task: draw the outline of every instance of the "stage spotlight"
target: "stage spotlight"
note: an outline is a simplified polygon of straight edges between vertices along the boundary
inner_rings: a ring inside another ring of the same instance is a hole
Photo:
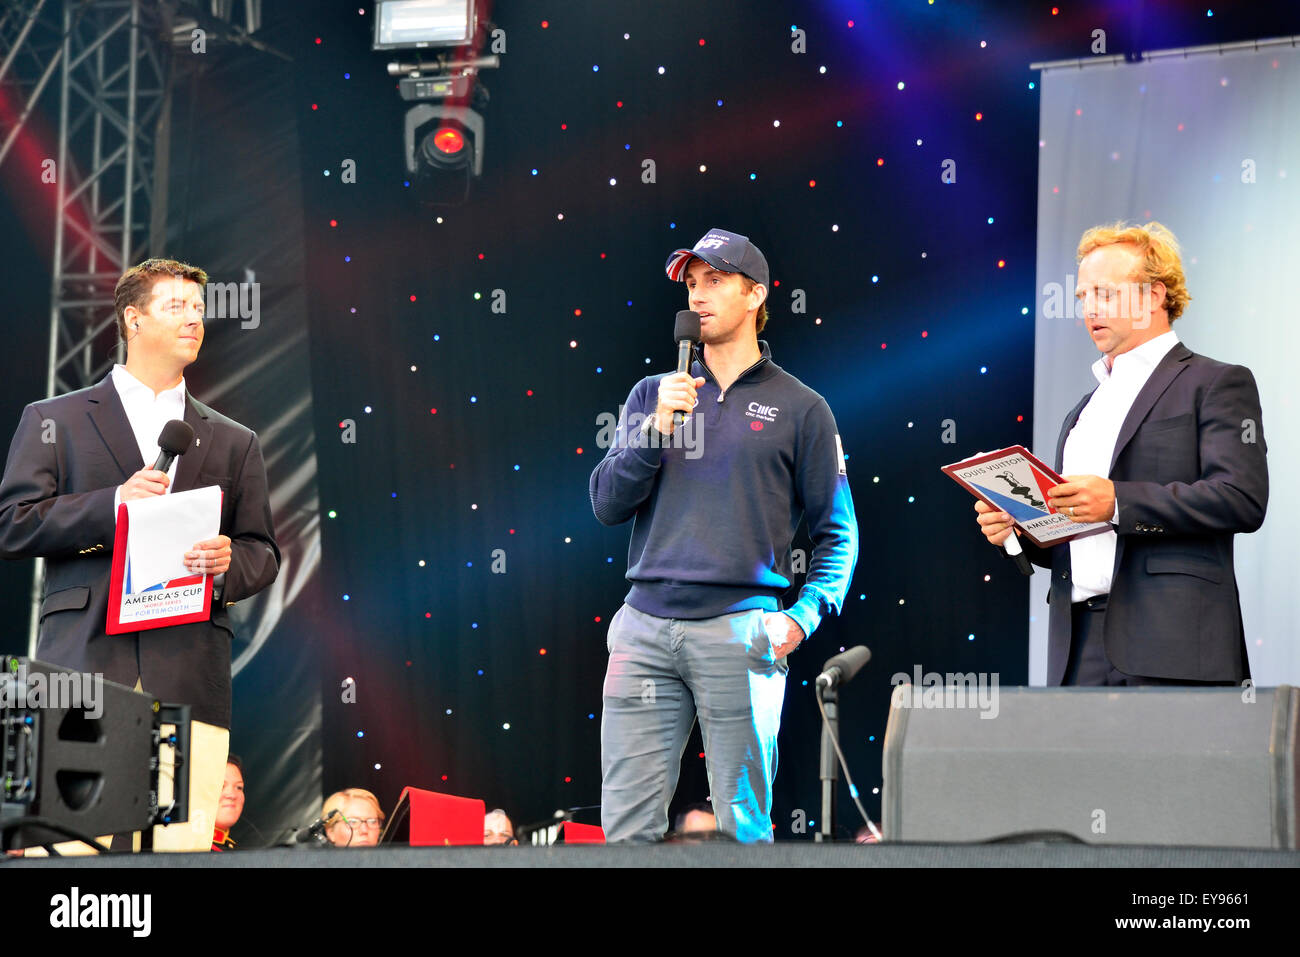
[[[431,205],[454,205],[464,202],[468,195],[472,180],[481,176],[484,138],[484,120],[478,112],[467,107],[429,104],[414,105],[406,114],[404,137],[407,172],[415,181],[420,200]]]
[[[436,168],[453,169],[463,167],[469,160],[472,150],[466,148],[466,137],[457,125],[443,125],[433,132],[426,135],[421,145],[421,159]]]

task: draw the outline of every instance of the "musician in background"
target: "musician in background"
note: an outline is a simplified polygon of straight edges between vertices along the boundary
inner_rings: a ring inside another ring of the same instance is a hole
[[[241,759],[236,755],[230,754],[227,759],[225,775],[212,843],[212,851],[225,851],[235,849],[237,845],[229,836],[230,831],[240,818],[245,805],[245,787]]]
[[[385,815],[376,796],[370,791],[359,788],[349,788],[334,793],[327,798],[322,808],[321,817],[326,826],[325,834],[335,847],[369,847],[377,845],[385,820]]]

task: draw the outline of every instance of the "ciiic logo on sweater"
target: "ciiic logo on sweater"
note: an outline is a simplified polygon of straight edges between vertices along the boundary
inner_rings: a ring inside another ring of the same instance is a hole
[[[746,415],[770,423],[775,421],[775,417],[780,411],[778,407],[764,405],[757,402],[750,402],[747,408]]]

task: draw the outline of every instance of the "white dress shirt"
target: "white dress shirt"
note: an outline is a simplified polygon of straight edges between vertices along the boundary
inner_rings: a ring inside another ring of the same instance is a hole
[[[112,380],[125,411],[144,463],[144,468],[152,468],[160,451],[158,439],[165,422],[175,419],[183,419],[186,393],[184,378],[176,386],[155,395],[153,389],[139,380],[120,364],[116,364],[111,372]],[[174,482],[179,460],[178,456],[173,461],[168,473],[170,484]],[[120,503],[120,486],[114,498],[114,516]],[[172,491],[169,483],[167,492]]]
[[[1117,357],[1108,366],[1105,355],[1092,364],[1092,372],[1100,383],[1069,433],[1064,447],[1062,475],[1089,474],[1107,478],[1119,433],[1135,399],[1158,364],[1180,340],[1172,329]],[[1069,542],[1072,573],[1072,603],[1110,592],[1118,536],[1113,529]],[[1110,521],[1117,524],[1119,504],[1118,498]]]

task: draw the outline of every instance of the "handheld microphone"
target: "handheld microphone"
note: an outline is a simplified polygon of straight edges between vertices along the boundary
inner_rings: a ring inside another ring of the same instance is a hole
[[[1034,568],[1024,553],[1013,527],[1011,535],[1004,542],[1002,546],[1006,554],[1013,559],[1016,566],[1024,576],[1033,576]],[[976,456],[983,455],[983,452],[977,452]],[[985,502],[991,506],[992,503]]]
[[[153,468],[166,473],[170,468],[175,458],[188,450],[194,439],[194,430],[190,425],[182,420],[170,420],[163,426],[158,439],[160,451]]]
[[[822,672],[814,682],[818,688],[829,688],[846,684],[867,664],[872,654],[866,646],[859,645],[831,658],[824,663]]]
[[[677,372],[681,373],[689,371],[692,348],[701,338],[701,316],[693,310],[679,310],[676,315],[674,337],[678,344],[678,355]],[[675,411],[673,416],[674,426],[680,427],[685,419],[682,411]]]
[[[1013,558],[1018,569],[1026,576],[1031,576],[1035,573],[1033,567],[1024,553],[1014,529],[1003,545],[1006,553]]]

